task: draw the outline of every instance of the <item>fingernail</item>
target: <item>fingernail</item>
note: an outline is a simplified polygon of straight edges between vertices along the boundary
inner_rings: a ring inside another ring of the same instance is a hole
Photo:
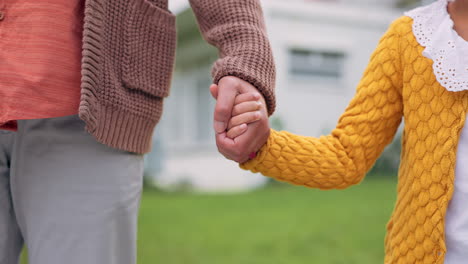
[[[247,124],[242,124],[240,127],[241,130],[243,130],[247,128]]]
[[[260,100],[260,94],[256,93],[254,94],[254,98],[258,100],[259,98]]]
[[[260,119],[261,117],[261,113],[259,112],[255,112],[255,117],[256,119]]]
[[[216,121],[215,120],[214,125],[215,130],[217,133],[221,133],[225,131],[226,127],[224,122]]]

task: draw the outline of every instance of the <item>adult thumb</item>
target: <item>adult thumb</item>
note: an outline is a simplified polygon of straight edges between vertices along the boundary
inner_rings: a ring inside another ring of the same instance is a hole
[[[217,99],[218,95],[218,85],[214,84],[213,83],[210,87],[210,92],[213,98],[216,99]]]

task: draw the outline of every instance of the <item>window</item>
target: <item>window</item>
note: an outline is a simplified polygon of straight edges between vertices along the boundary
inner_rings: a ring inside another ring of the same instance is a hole
[[[292,78],[296,80],[306,80],[310,79],[317,80],[321,80],[329,82],[336,82],[340,80],[343,74],[345,54],[341,52],[308,50],[304,49],[291,49],[289,52],[289,72]]]
[[[164,131],[164,139],[171,149],[178,149],[190,147],[208,146],[213,143],[214,133],[212,127],[213,114],[215,102],[211,97],[209,87],[212,82],[209,72],[210,72],[210,67],[202,67],[186,72],[177,72],[171,90],[171,95],[166,101],[161,127]]]

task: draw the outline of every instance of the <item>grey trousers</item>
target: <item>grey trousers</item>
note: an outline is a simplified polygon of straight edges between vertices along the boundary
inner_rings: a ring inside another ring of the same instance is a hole
[[[137,217],[142,188],[143,156],[113,149],[95,141],[84,129],[84,124],[76,115],[68,117],[19,121],[18,132],[0,131],[0,264],[17,264],[23,243],[27,245],[30,264],[136,264],[136,243]]]

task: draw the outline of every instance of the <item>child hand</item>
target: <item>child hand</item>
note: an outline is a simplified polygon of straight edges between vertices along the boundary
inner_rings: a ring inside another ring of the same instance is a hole
[[[243,94],[240,94],[236,96],[232,113],[232,117],[229,122],[228,127],[227,137],[233,139],[241,135],[247,131],[247,125],[254,122],[258,121],[261,117],[261,109],[262,103],[260,100],[262,96],[258,93],[247,93]]]

